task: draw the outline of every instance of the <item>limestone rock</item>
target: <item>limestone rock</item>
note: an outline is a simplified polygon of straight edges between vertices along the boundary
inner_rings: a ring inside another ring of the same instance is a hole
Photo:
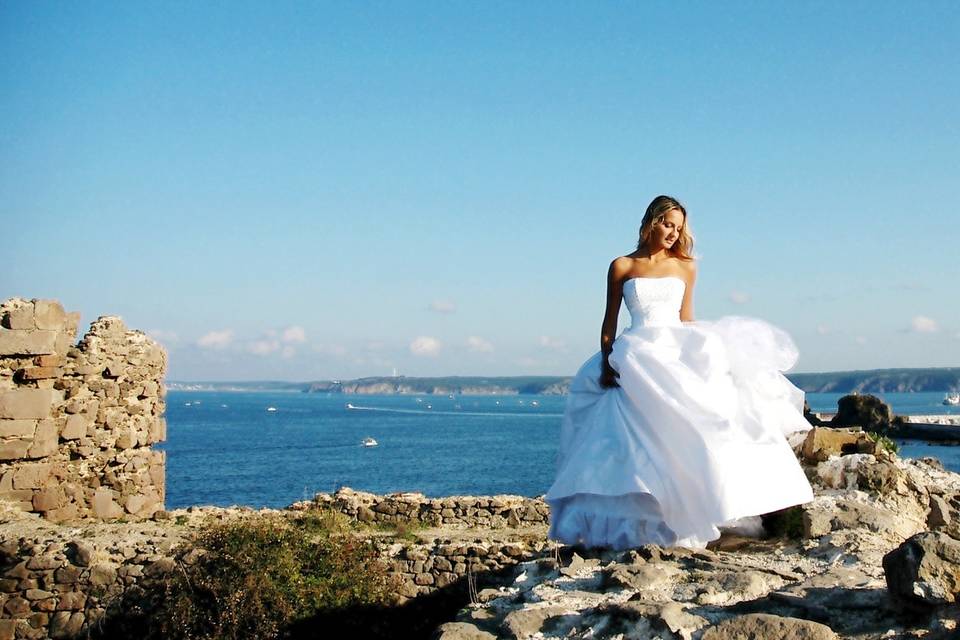
[[[923,532],[913,536],[883,557],[883,567],[888,588],[892,596],[912,604],[938,605],[957,602],[960,597],[960,541],[940,532]]]
[[[434,636],[436,640],[497,640],[494,634],[484,631],[469,623],[463,622],[449,622],[439,626]]]
[[[504,620],[502,627],[507,637],[522,640],[530,638],[542,630],[546,621],[550,618],[564,615],[568,611],[564,608],[556,606],[545,606],[518,610],[508,614]]]
[[[51,418],[53,407],[63,401],[62,392],[52,389],[19,388],[14,390],[6,391],[0,391],[0,419],[17,420]]]
[[[820,462],[826,460],[831,456],[849,453],[875,453],[875,443],[862,431],[858,430],[815,427],[808,432],[801,449],[803,458],[809,462]]]
[[[4,329],[0,328],[0,356],[11,355],[33,355],[52,354],[57,352],[57,342],[60,334],[54,331],[36,330]]]
[[[709,628],[703,634],[700,640],[838,640],[838,636],[828,626],[808,620],[765,614],[747,614],[729,619]]]

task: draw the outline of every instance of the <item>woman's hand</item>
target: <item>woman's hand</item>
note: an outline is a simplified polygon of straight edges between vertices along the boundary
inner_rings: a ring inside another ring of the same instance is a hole
[[[615,388],[620,386],[616,379],[619,377],[619,373],[611,367],[609,363],[605,361],[603,365],[599,381],[600,386],[604,388]]]

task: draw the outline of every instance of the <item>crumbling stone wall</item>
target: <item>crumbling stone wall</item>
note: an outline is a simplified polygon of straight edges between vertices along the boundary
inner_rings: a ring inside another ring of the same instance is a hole
[[[444,588],[460,580],[495,572],[523,561],[548,556],[556,545],[545,538],[549,517],[549,505],[540,497],[533,498],[515,495],[427,497],[421,493],[398,493],[379,495],[344,487],[332,494],[318,492],[312,500],[294,503],[292,510],[328,509],[342,513],[357,521],[376,524],[436,527],[471,534],[462,539],[428,536],[428,540],[386,544],[381,550],[382,556],[388,560],[391,571],[401,577],[402,582],[397,595],[400,602]]]
[[[358,521],[384,524],[411,523],[440,527],[498,529],[547,524],[549,519],[549,507],[543,499],[511,495],[479,496],[453,496],[438,498],[428,498],[422,493],[397,493],[381,495],[354,490],[348,487],[343,487],[333,494],[317,493],[312,500],[290,505],[294,509],[325,508],[340,512]]]
[[[166,355],[162,347],[139,331],[128,330],[119,317],[103,316],[96,320],[78,344],[74,344],[80,314],[67,314],[57,301],[13,298],[0,303],[0,499],[56,522],[89,517],[100,519],[144,519],[164,508],[165,452],[152,450],[149,445],[165,439],[163,375],[166,369]]]

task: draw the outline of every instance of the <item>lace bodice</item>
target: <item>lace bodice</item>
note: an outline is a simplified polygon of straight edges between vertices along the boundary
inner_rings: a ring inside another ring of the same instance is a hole
[[[633,277],[626,280],[623,285],[623,298],[631,316],[631,328],[655,326],[677,326],[681,324],[679,313],[686,285],[681,278],[674,276],[664,277]]]

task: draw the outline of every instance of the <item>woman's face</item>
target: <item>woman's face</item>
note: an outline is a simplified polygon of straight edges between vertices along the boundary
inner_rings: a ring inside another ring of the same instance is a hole
[[[668,249],[672,247],[679,237],[684,223],[684,217],[681,211],[676,209],[672,209],[665,214],[660,222],[654,223],[650,239],[651,248],[659,249],[660,248]]]

